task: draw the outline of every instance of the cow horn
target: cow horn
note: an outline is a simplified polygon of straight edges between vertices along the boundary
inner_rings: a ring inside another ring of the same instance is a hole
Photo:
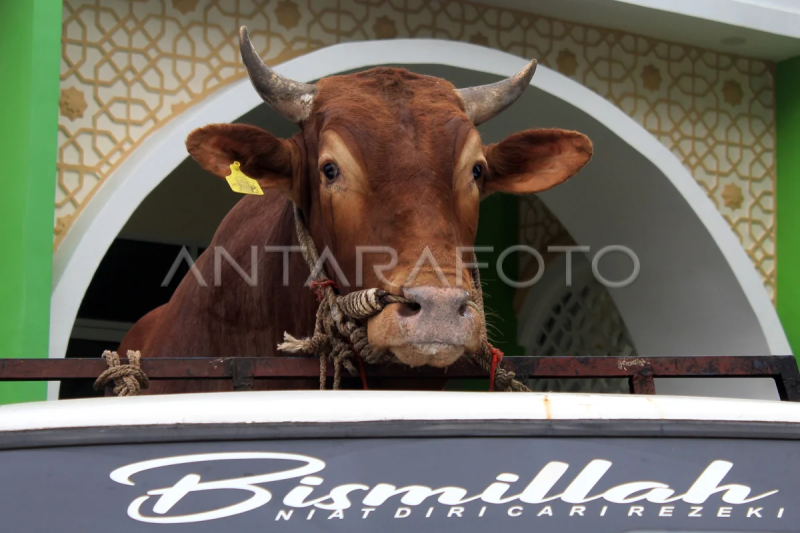
[[[513,104],[522,94],[530,82],[535,72],[537,64],[537,60],[532,60],[528,65],[515,75],[504,80],[491,84],[460,89],[456,90],[465,104],[465,112],[473,124],[477,126],[491,119]]]
[[[262,61],[249,39],[247,28],[242,26],[239,33],[240,41],[240,50],[244,65],[247,69],[252,85],[263,100],[273,109],[296,124],[305,121],[310,115],[312,110],[314,97],[317,91],[316,86],[295,81],[280,75]]]

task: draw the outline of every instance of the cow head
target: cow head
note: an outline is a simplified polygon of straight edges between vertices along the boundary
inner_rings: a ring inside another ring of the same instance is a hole
[[[211,125],[192,132],[187,141],[188,152],[206,169],[220,177],[229,175],[231,162],[240,161],[243,171],[266,188],[277,189],[303,210],[318,249],[329,248],[346,280],[338,279],[342,292],[377,287],[413,300],[417,305],[392,304],[368,322],[368,336],[372,346],[391,350],[400,361],[410,365],[450,366],[461,354],[479,349],[485,319],[470,303],[474,295],[470,253],[462,250],[475,244],[480,200],[495,192],[529,194],[549,189],[577,173],[591,158],[592,144],[586,136],[576,132],[551,129],[524,130],[496,144],[484,146],[475,127],[503,111],[523,93],[535,71],[535,60],[513,78],[486,86],[458,90],[445,80],[393,68],[377,68],[359,73],[325,78],[313,85],[296,82],[280,76],[260,60],[242,27],[241,52],[253,86],[268,105],[301,127],[301,132],[286,141],[249,125]]]

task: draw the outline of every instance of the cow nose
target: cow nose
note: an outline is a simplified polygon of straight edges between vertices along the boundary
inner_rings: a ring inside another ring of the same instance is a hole
[[[465,289],[451,288],[443,288],[428,286],[404,288],[404,296],[416,303],[404,305],[398,312],[400,322],[414,323],[416,329],[426,322],[433,327],[444,327],[451,326],[456,327],[467,315],[467,303],[470,299],[469,293]]]
[[[470,295],[465,289],[433,286],[416,286],[403,289],[404,296],[414,302],[409,304],[391,304],[380,313],[368,319],[368,340],[374,348],[390,350],[400,362],[415,367],[426,365],[437,367],[451,366],[464,352],[472,353],[480,348],[483,320],[482,314],[469,305]]]

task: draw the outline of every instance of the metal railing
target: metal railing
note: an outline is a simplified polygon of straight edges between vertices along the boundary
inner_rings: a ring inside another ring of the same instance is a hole
[[[518,379],[539,378],[627,378],[631,394],[656,394],[654,377],[706,378],[727,377],[774,378],[781,400],[800,401],[800,373],[794,356],[689,356],[685,357],[543,356],[506,356],[501,363],[503,367],[516,373]],[[142,358],[141,367],[151,380],[232,380],[234,390],[251,390],[256,380],[319,378],[319,359],[311,357],[232,357],[228,358]],[[0,381],[55,381],[95,379],[108,367],[104,359],[0,359]],[[460,361],[445,370],[426,367],[412,369],[398,365],[382,366],[369,365],[366,370],[367,379],[382,378],[418,380],[441,380],[479,378],[487,379],[485,372],[467,361]],[[349,377],[344,380],[345,385],[361,388],[358,379]],[[332,368],[327,372],[332,378]]]

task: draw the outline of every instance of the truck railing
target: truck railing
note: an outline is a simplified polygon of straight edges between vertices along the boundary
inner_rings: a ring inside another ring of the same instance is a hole
[[[627,378],[631,394],[656,394],[654,377],[685,378],[716,378],[727,377],[772,378],[775,382],[780,399],[786,401],[800,401],[800,374],[794,355],[783,356],[693,356],[675,357],[659,356],[637,357],[602,356],[506,356],[501,363],[502,367],[515,373],[518,379],[537,378]],[[256,380],[272,380],[320,377],[319,359],[312,357],[149,358],[143,357],[140,366],[150,380],[232,380],[234,390],[251,390]],[[95,379],[108,367],[104,358],[90,359],[0,359],[0,381],[55,381]],[[365,372],[368,379],[376,378],[438,380],[487,378],[486,373],[468,361],[462,360],[446,369],[405,367],[398,365],[368,365]],[[349,377],[342,379],[345,385],[361,389],[359,379]],[[328,377],[332,379],[333,369],[328,365]],[[121,364],[127,364],[127,359],[121,358]]]

